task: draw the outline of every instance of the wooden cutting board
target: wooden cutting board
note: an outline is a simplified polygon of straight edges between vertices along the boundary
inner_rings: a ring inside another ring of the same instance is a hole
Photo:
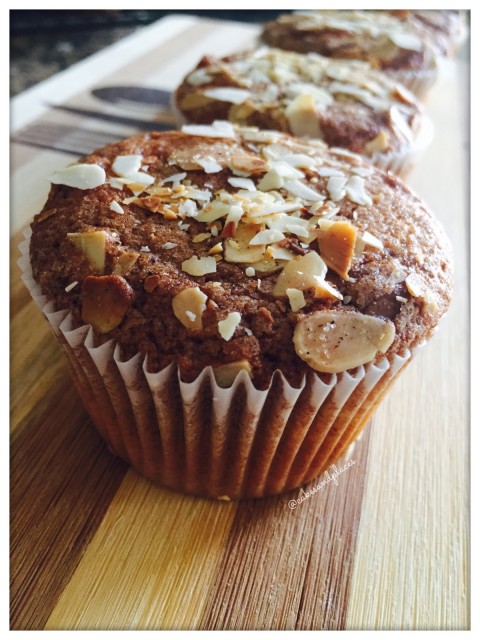
[[[466,54],[451,65],[429,98],[428,111],[436,127],[436,139],[408,180],[442,220],[454,244],[456,259],[455,297],[451,311],[435,337],[407,369],[345,460],[352,465],[338,478],[292,508],[303,495],[300,490],[265,500],[223,503],[183,496],[152,485],[111,455],[97,435],[68,376],[66,365],[45,321],[22,284],[17,266],[19,231],[41,207],[48,189],[47,175],[102,144],[146,128],[164,128],[172,122],[167,108],[159,111],[158,102],[168,104],[168,93],[204,53],[224,54],[250,45],[257,33],[256,27],[172,15],[15,98],[13,102],[12,185],[13,189],[11,295],[11,628],[18,629],[465,629],[469,627],[468,454],[468,314],[467,310],[468,144],[468,62]]]

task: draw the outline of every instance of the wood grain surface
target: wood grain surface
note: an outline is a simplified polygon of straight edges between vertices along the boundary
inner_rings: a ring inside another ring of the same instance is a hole
[[[110,454],[94,429],[69,378],[67,366],[47,324],[22,283],[17,263],[20,231],[43,204],[49,173],[96,147],[144,128],[170,127],[171,115],[148,101],[156,95],[168,105],[168,93],[203,53],[225,54],[249,45],[256,35],[255,27],[172,16],[97,57],[12,102],[19,126],[12,132],[13,193],[11,291],[11,628],[17,630],[50,629],[469,629],[468,428],[468,251],[468,62],[466,54],[449,67],[432,93],[426,108],[436,127],[436,137],[408,181],[428,203],[446,227],[456,254],[456,282],[453,306],[438,333],[401,376],[352,450],[343,457],[352,464],[343,474],[305,499],[301,490],[259,501],[219,502],[183,496],[150,484]],[[144,88],[145,103],[132,99],[131,86]],[[123,98],[112,103],[104,99],[114,86]],[[318,487],[318,479],[303,491]]]

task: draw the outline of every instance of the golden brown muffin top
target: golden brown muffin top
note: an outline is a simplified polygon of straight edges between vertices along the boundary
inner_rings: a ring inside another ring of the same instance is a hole
[[[379,68],[389,72],[398,71],[420,71],[436,69],[436,52],[430,32],[419,23],[399,19],[387,12],[373,11],[318,10],[300,12],[290,15],[282,15],[277,20],[266,24],[261,37],[267,45],[304,53],[315,52],[327,57],[366,60],[375,68]]]
[[[379,153],[400,152],[412,147],[421,122],[421,108],[413,94],[382,72],[372,69],[367,62],[331,59],[312,53],[306,55],[264,47],[257,50],[238,53],[221,59],[205,56],[193,71],[186,76],[176,93],[176,105],[188,121],[208,124],[217,119],[227,119],[238,124],[279,130],[296,135],[323,139],[331,146],[340,146],[368,156]]]
[[[423,204],[398,178],[370,167],[363,159],[342,149],[330,149],[322,142],[308,142],[276,132],[239,128],[223,121],[210,126],[192,125],[181,132],[147,133],[107,146],[51,177],[53,184],[47,202],[32,224],[31,259],[34,277],[56,308],[71,310],[75,324],[91,324],[98,344],[114,338],[121,346],[124,357],[146,352],[150,371],[178,361],[183,378],[192,381],[205,366],[213,365],[226,385],[233,370],[246,369],[258,386],[266,386],[272,373],[279,368],[291,383],[298,384],[304,374],[314,370],[325,376],[404,351],[427,339],[448,307],[451,295],[452,263],[450,247],[441,227]]]

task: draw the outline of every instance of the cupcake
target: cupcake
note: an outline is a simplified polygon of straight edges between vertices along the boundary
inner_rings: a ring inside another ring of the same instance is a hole
[[[307,11],[289,15],[280,16],[277,20],[266,24],[261,37],[264,42],[270,46],[303,53],[314,52],[330,58],[354,59],[367,61],[372,67],[380,69],[407,87],[419,97],[423,97],[434,83],[438,74],[438,53],[431,36],[431,32],[418,21],[401,20],[387,12],[375,11]]]
[[[389,12],[400,20],[411,21],[418,24],[419,22],[430,34],[434,44],[443,56],[453,56],[464,42],[467,35],[467,30],[463,13],[456,10],[390,10]]]
[[[52,187],[43,210],[37,215],[22,249],[24,280],[45,315],[67,357],[73,379],[95,425],[112,450],[153,481],[182,492],[209,497],[248,498],[275,494],[303,485],[336,461],[356,438],[378,402],[415,350],[429,338],[449,305],[452,285],[451,249],[441,227],[422,202],[397,177],[370,166],[362,157],[340,149],[329,149],[323,142],[298,139],[279,132],[235,127],[224,121],[209,125],[188,125],[181,131],[145,133],[108,146],[51,176]]]
[[[430,142],[432,128],[413,94],[388,76],[362,61],[329,59],[314,53],[302,54],[264,47],[258,50],[242,52],[220,59],[205,56],[193,71],[186,76],[174,95],[174,108],[182,121],[209,124],[218,119],[227,119],[237,124],[279,130],[296,135],[322,139],[334,147],[342,147],[366,156],[377,166],[403,175],[408,171],[421,150]]]

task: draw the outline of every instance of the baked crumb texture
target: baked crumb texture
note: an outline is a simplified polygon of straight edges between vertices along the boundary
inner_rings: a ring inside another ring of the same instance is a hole
[[[187,75],[175,94],[175,105],[186,121],[207,124],[219,119],[229,120],[240,125],[279,130],[298,136],[323,139],[331,146],[339,146],[370,157],[379,153],[404,152],[412,147],[421,124],[422,110],[415,96],[407,89],[384,73],[359,60],[333,60],[314,53],[302,54],[264,47],[257,50],[239,53],[220,59],[205,55],[193,71]]]
[[[329,148],[322,142],[301,140],[282,133],[216,121],[211,125],[189,125],[181,132],[147,133],[107,146],[51,177],[53,183],[47,202],[32,224],[31,263],[35,280],[57,309],[69,309],[76,325],[91,324],[97,345],[112,339],[119,343],[125,359],[139,352],[147,353],[150,372],[177,361],[184,381],[193,381],[206,366],[212,366],[221,385],[229,386],[238,372],[245,369],[257,387],[267,388],[274,370],[280,370],[291,384],[298,385],[305,373],[315,372],[322,378],[404,352],[427,340],[449,305],[452,289],[452,259],[450,246],[439,224],[422,203],[397,177],[374,168],[359,156],[340,148]]]

